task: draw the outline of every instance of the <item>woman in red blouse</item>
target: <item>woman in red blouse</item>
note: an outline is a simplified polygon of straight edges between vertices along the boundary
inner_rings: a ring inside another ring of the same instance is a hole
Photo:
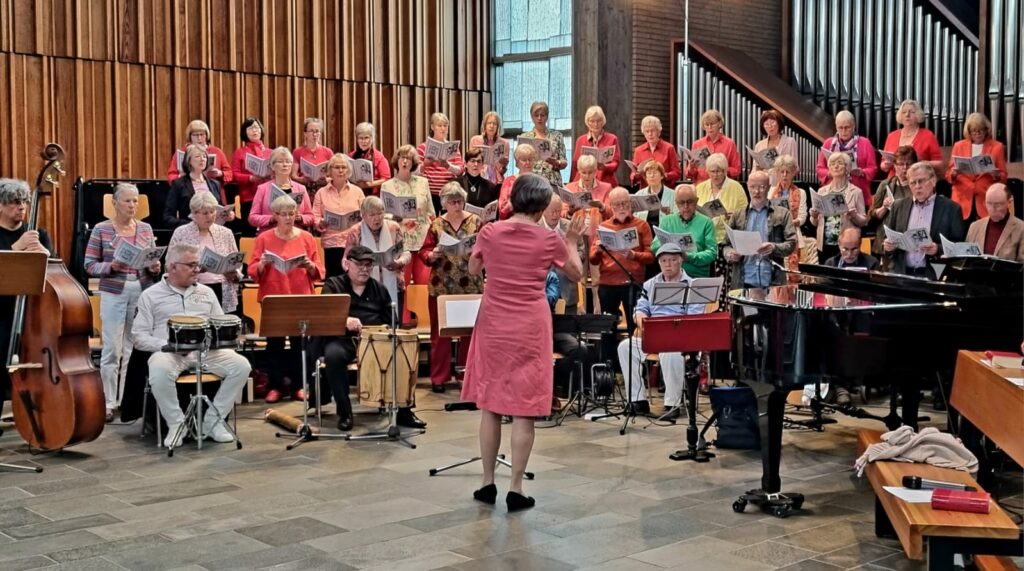
[[[606,117],[601,107],[596,105],[588,108],[585,115],[585,122],[588,129],[588,133],[579,137],[574,144],[570,182],[578,179],[577,163],[584,147],[595,147],[599,149],[614,148],[613,156],[603,164],[598,160],[599,169],[597,176],[597,180],[608,183],[613,187],[619,186],[616,175],[621,159],[621,155],[618,140],[616,136],[605,131]]]
[[[375,128],[373,124],[368,122],[363,122],[356,125],[355,130],[357,148],[348,154],[353,159],[369,160],[373,166],[372,181],[354,183],[362,189],[366,195],[379,195],[379,189],[382,184],[391,178],[391,169],[387,159],[376,147]]]
[[[326,171],[326,163],[334,154],[331,149],[320,144],[323,137],[323,121],[315,117],[309,117],[304,120],[304,141],[302,146],[296,147],[292,153],[294,162],[291,175],[294,180],[302,185],[309,191],[313,193],[327,183],[326,176],[321,176],[316,179],[308,178],[302,171],[302,164],[303,160],[310,165],[320,165]]]
[[[936,137],[933,132],[922,126],[926,116],[917,100],[907,99],[900,104],[896,114],[896,120],[902,127],[889,133],[884,144],[883,151],[890,154],[895,152],[899,147],[907,145],[912,146],[917,154],[920,161],[929,163],[937,173],[941,173],[943,166],[943,156]],[[887,174],[892,171],[892,162],[883,153],[883,158],[879,167]]]
[[[223,151],[210,143],[210,130],[208,125],[200,120],[193,120],[187,127],[185,133],[186,144],[172,155],[167,173],[169,184],[173,182],[182,175],[182,165],[183,153],[189,145],[197,145],[209,155],[214,155],[216,161],[205,170],[205,175],[210,178],[215,179],[222,185],[233,181],[232,168]]]
[[[636,186],[643,187],[647,185],[645,177],[647,172],[642,168],[645,162],[652,159],[663,166],[664,174],[663,184],[673,189],[679,181],[681,173],[678,156],[674,146],[661,138],[662,130],[662,125],[659,118],[655,116],[646,116],[641,123],[641,131],[646,141],[634,149],[632,162],[638,170],[631,172],[631,183]]]
[[[233,177],[238,186],[238,194],[241,204],[241,219],[247,220],[259,185],[270,179],[270,169],[262,176],[255,175],[246,168],[246,159],[248,154],[263,160],[269,159],[271,151],[264,143],[264,128],[258,119],[250,116],[243,121],[240,131],[241,146],[233,152],[232,163]]]
[[[722,133],[724,126],[724,116],[717,109],[709,109],[703,113],[700,120],[705,136],[694,141],[690,150],[695,152],[707,146],[709,152],[708,156],[718,153],[724,155],[727,161],[727,176],[734,180],[739,180],[741,169],[741,161],[734,141]],[[709,175],[704,167],[695,160],[689,160],[684,174],[696,185],[708,179]]]
[[[259,235],[254,242],[248,274],[259,286],[257,297],[260,304],[267,295],[314,295],[314,281],[323,279],[325,273],[319,254],[315,238],[309,233],[294,226],[298,206],[290,196],[280,196],[271,205],[276,224],[272,230]],[[266,347],[270,389],[266,396],[266,403],[276,403],[290,386],[284,379],[288,376],[295,399],[301,399],[301,365],[297,350],[299,344],[293,343],[289,352],[284,350],[285,338],[268,338]],[[294,262],[289,261],[300,258]]]

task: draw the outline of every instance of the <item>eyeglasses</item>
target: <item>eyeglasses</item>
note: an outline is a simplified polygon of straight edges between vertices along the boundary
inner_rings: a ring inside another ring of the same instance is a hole
[[[179,265],[187,266],[190,270],[194,271],[199,270],[200,266],[199,262],[184,263],[182,262],[175,262],[175,265]]]
[[[358,261],[350,260],[351,263],[357,268],[361,270],[368,270],[372,269],[373,265],[373,261]]]
[[[918,178],[909,180],[909,185],[913,187],[914,186],[921,186],[928,182],[932,180],[931,178]]]
[[[907,162],[893,162],[894,166],[899,166],[906,167],[910,166],[911,163]]]
[[[690,205],[694,205],[698,202],[697,201],[696,199],[691,199],[687,200],[681,200],[677,201],[677,205],[681,207],[683,206]]]
[[[470,159],[466,162],[470,163],[481,164],[484,162],[482,158],[472,158],[474,159]]]
[[[749,188],[752,189],[765,190],[769,189],[769,185],[765,184],[762,184],[758,185],[749,185]]]
[[[859,246],[850,247],[846,247],[840,246],[839,249],[843,252],[855,252],[860,250]]]

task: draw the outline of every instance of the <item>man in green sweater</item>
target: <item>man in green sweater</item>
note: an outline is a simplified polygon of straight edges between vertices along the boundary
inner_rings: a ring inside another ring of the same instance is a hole
[[[671,234],[687,234],[691,236],[696,250],[686,253],[684,247],[683,269],[689,277],[698,278],[709,277],[711,264],[717,256],[718,249],[712,220],[703,214],[697,212],[697,198],[693,185],[684,184],[677,187],[675,197],[678,215],[662,216],[658,229]],[[655,236],[651,246],[652,252],[656,255],[661,245],[662,240],[655,231]]]

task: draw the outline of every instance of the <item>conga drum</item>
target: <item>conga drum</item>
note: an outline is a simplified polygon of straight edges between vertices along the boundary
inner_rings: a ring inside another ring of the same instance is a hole
[[[398,407],[410,407],[414,405],[418,363],[419,359],[419,339],[415,331],[397,329],[398,343],[398,356],[392,360],[392,342],[389,338],[389,328],[380,326],[364,326],[361,333],[357,359],[359,373],[358,377],[359,397],[360,404],[373,407],[384,407],[392,401],[392,370],[397,370],[397,397],[395,401]]]

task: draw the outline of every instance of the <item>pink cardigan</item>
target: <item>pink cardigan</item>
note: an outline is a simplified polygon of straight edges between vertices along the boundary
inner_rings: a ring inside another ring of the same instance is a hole
[[[268,181],[258,186],[248,218],[248,222],[260,233],[274,226],[273,213],[270,207],[269,200],[270,188],[274,181]],[[298,210],[302,220],[301,225],[307,229],[313,228],[314,218],[310,199],[305,187],[298,183],[291,182],[291,191],[293,195],[301,193],[302,199]]]

